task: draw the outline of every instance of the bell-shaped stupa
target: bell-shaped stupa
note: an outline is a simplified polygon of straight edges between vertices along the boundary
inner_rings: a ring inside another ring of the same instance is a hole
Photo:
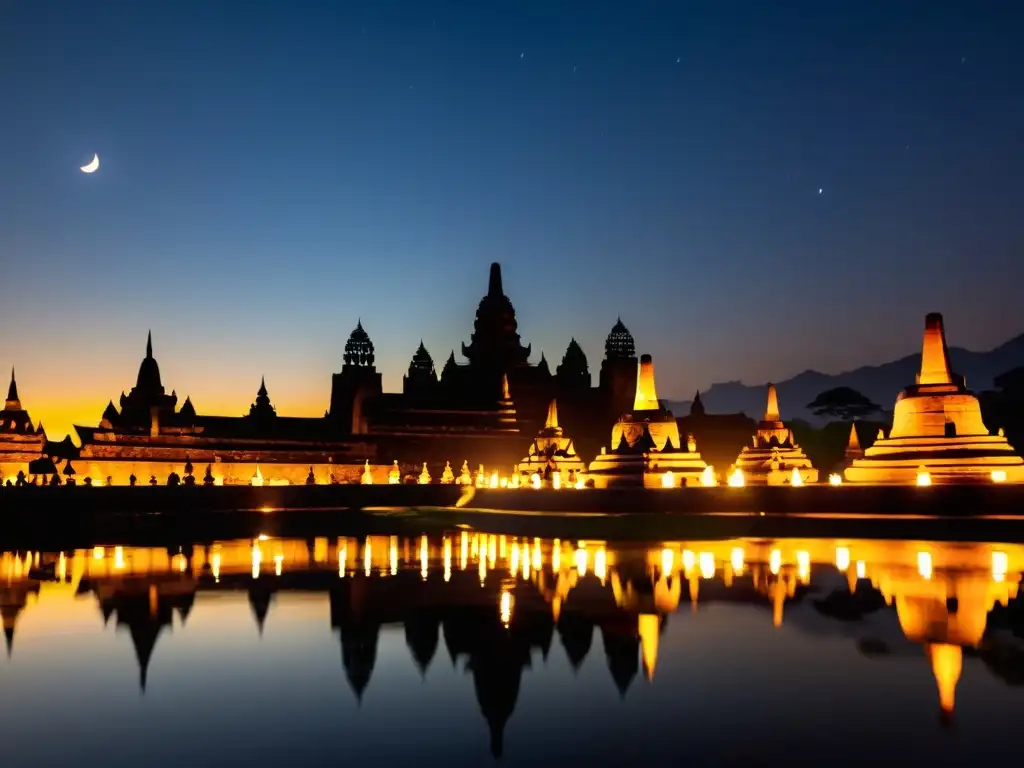
[[[1017,455],[1004,436],[990,434],[982,419],[980,404],[976,396],[966,388],[965,381],[950,370],[941,314],[933,313],[926,316],[920,372],[916,384],[907,387],[898,397],[894,410],[893,426],[887,437],[881,437],[844,471],[847,482],[882,484],[915,484],[921,466],[930,475],[931,483],[1024,482],[1024,459]]]

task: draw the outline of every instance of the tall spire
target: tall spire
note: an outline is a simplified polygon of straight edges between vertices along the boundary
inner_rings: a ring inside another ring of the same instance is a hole
[[[780,413],[777,392],[774,384],[769,383],[768,386],[766,410],[764,416],[763,421],[768,422],[780,421]]]
[[[265,385],[265,376],[261,376],[261,384],[257,394],[264,397],[269,396]]]
[[[861,448],[858,435],[856,429],[855,423],[851,423],[851,428],[847,447],[847,451],[859,451]]]
[[[502,281],[500,264],[494,261],[490,267],[488,294],[490,296],[499,297],[504,295]]]
[[[16,408],[20,407],[15,376],[15,370],[12,365],[11,378],[9,388],[6,400],[7,402],[7,408]]]
[[[147,337],[146,358],[149,359],[153,358],[152,335],[150,330]]]
[[[545,432],[554,432],[561,433],[561,429],[559,425],[557,405],[556,399],[552,399],[549,404],[544,428]]]
[[[949,365],[942,315],[938,313],[931,313],[926,316],[922,350],[921,369],[916,381],[920,385],[947,385],[953,383]]]
[[[653,360],[650,354],[645,354],[641,356],[638,368],[638,376],[633,411],[644,411],[659,410],[660,406],[656,393]]]

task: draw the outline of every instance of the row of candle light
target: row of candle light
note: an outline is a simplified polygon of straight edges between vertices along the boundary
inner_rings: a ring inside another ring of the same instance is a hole
[[[543,488],[543,481],[540,473],[531,473],[528,484],[523,484],[519,472],[515,473],[509,478],[494,472],[488,477],[481,465],[472,483],[477,488],[513,488],[528,487],[534,489]],[[556,489],[567,488],[582,489],[586,487],[582,473],[570,477],[569,481],[563,484],[560,470],[555,469],[551,476],[551,488]],[[712,466],[706,466],[700,476],[700,486],[705,487],[715,487],[719,483]],[[736,467],[727,478],[727,486],[732,487],[743,487],[747,484],[743,471]],[[932,486],[931,475],[923,466],[918,469],[916,476],[916,486]],[[661,474],[661,487],[666,489],[678,487],[675,474],[670,470]],[[799,469],[794,468],[791,472],[789,486],[800,487],[806,483]],[[1007,479],[1006,470],[992,470],[989,477],[993,483],[1004,483]],[[844,480],[839,473],[831,473],[828,478],[828,485],[841,486]],[[419,479],[419,484],[430,484],[431,478],[425,464]],[[389,476],[389,484],[398,484],[401,479],[396,467]],[[373,480],[367,463],[362,480],[363,484],[372,484]],[[469,484],[470,480],[464,476],[456,480],[447,481],[442,477],[442,483]]]

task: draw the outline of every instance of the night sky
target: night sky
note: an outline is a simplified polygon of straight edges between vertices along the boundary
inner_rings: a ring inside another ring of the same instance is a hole
[[[572,335],[584,346],[596,381],[606,335],[619,314],[657,366],[659,396],[680,399],[716,381],[784,379],[808,367],[833,372],[903,356],[918,345],[926,311],[943,311],[951,344],[985,350],[1024,330],[1021,314],[1024,157],[1024,4],[1017,2],[611,2],[431,2],[427,0],[344,2],[47,2],[24,0],[0,4],[0,275],[0,366],[16,365],[23,402],[59,438],[73,421],[95,425],[106,402],[133,385],[150,327],[165,385],[206,413],[244,413],[263,376],[281,414],[322,414],[346,338],[360,317],[374,341],[386,389],[395,390],[422,335],[439,370],[451,349],[468,340],[491,260],[501,261],[524,341],[556,365]],[[78,171],[96,152],[103,165],[91,177]]]

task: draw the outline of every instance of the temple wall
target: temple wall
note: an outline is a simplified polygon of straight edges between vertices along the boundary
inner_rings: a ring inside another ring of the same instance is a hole
[[[170,473],[175,472],[184,480],[184,470],[182,461],[140,461],[91,459],[83,458],[72,461],[77,483],[82,483],[86,477],[90,477],[94,485],[106,485],[108,476],[112,485],[130,485],[130,475],[135,474],[139,485],[149,484],[151,477],[155,477],[158,485],[166,485]],[[309,463],[231,462],[216,462],[209,464],[217,485],[251,485],[258,466],[263,485],[304,485],[310,470]],[[318,463],[311,465],[317,484],[344,483],[360,483],[365,465],[353,464]],[[374,484],[386,484],[391,466],[370,464]],[[193,469],[197,484],[202,484],[207,464],[193,461]]]
[[[955,425],[957,436],[970,435],[988,435],[989,433],[983,422],[979,402],[975,396],[968,394],[939,394],[931,395],[905,396],[898,400],[894,409],[894,419],[889,438],[908,437],[944,437],[947,420]]]

